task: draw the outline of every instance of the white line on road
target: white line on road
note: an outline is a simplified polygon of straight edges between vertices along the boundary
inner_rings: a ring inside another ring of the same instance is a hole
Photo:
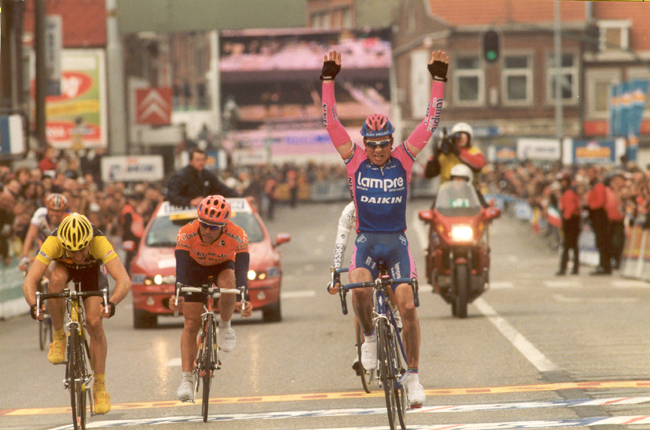
[[[546,280],[548,281],[543,281],[543,283],[546,287],[553,288],[582,288],[582,286],[581,282],[577,281],[564,281],[562,280],[554,281]]]
[[[612,280],[612,285],[617,288],[650,288],[650,283],[645,281],[635,280],[614,280],[613,282]]]
[[[628,398],[580,399],[543,402],[545,401],[457,405],[444,405],[426,406],[420,409],[407,411],[409,414],[440,413],[462,413],[482,411],[494,411],[551,408],[568,408],[580,406],[596,406],[635,405],[649,403],[650,397]],[[320,418],[386,414],[386,408],[374,408],[325,409],[319,410],[266,412],[239,414],[224,414],[210,416],[208,420],[212,422],[304,418]],[[178,423],[199,422],[203,418],[196,416],[168,417],[122,420],[101,421],[89,423],[87,428],[100,428],[132,426],[150,424]],[[609,424],[647,424],[650,420],[648,416],[629,416],[627,417],[615,417],[613,422],[610,417],[592,417],[579,420],[549,420],[542,423],[560,423],[564,426],[600,425]],[[480,428],[508,429],[523,428],[529,428],[530,421],[499,423],[498,427],[481,423]],[[451,424],[448,428],[469,428],[470,424]],[[535,424],[534,428],[555,427],[555,425],[539,425]],[[62,430],[71,428],[71,425],[66,425],[51,430]],[[426,428],[437,429],[441,426],[424,427],[418,426],[408,428]],[[475,430],[479,424],[472,424]],[[387,427],[376,427],[383,429]]]
[[[281,296],[282,299],[303,298],[310,297],[315,297],[316,295],[316,291],[314,290],[304,290],[300,291],[294,291],[282,292],[280,296]]]
[[[486,302],[481,298],[474,300],[474,304],[496,327],[524,356],[527,359],[541,372],[546,372],[559,369],[549,360],[531,343],[503,318],[497,314],[495,310]]]
[[[598,304],[611,303],[634,303],[640,300],[637,298],[613,297],[604,297],[600,298],[588,297],[568,297],[561,294],[552,294],[553,299],[559,302],[570,303],[594,303]]]
[[[514,284],[512,282],[502,281],[501,282],[495,281],[491,281],[489,284],[489,288],[492,289],[509,289],[514,288]]]

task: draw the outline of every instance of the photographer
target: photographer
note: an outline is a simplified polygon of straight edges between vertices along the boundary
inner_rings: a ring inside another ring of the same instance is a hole
[[[425,171],[425,177],[429,178],[433,178],[439,175],[441,184],[450,180],[451,170],[454,166],[461,163],[467,165],[474,173],[472,182],[475,188],[478,188],[479,182],[479,172],[485,165],[485,157],[479,148],[470,146],[473,133],[472,127],[466,123],[462,122],[454,125],[449,136],[444,132],[439,145],[433,145],[433,153],[426,164]]]

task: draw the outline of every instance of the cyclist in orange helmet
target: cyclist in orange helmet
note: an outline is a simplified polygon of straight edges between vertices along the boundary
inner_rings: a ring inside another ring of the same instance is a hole
[[[243,286],[247,288],[247,276],[250,258],[248,247],[248,237],[245,231],[230,220],[232,209],[225,197],[217,194],[205,198],[197,207],[198,218],[182,227],[178,232],[175,252],[176,262],[176,278],[179,283],[196,287],[207,284],[209,276],[216,279],[218,288],[232,289]],[[201,317],[206,296],[202,293],[184,294],[180,297],[178,308],[174,304],[174,295],[170,300],[170,309],[175,310],[183,309],[184,327],[181,339],[181,356],[183,377],[177,392],[177,398],[182,401],[189,401],[193,398],[192,373],[197,352],[197,338],[201,324]],[[218,302],[220,318],[218,336],[218,345],[223,352],[230,352],[235,348],[236,337],[230,323],[233,313],[239,309],[245,317],[252,315],[252,305],[246,301],[242,310],[242,306],[233,295],[228,294],[221,297]]]

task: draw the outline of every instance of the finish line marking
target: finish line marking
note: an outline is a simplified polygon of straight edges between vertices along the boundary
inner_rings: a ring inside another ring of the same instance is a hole
[[[649,402],[650,398],[644,398],[621,398],[594,400],[581,400],[549,402],[506,403],[500,404],[445,406],[427,407],[417,410],[408,410],[409,414],[487,411],[513,409],[584,406],[588,405],[621,404],[636,404]],[[615,417],[591,417],[578,419],[508,422],[494,423],[480,423],[480,429],[510,429],[564,427],[605,425],[621,425],[646,424],[650,423],[650,416],[619,416]],[[387,413],[385,408],[374,408],[370,409],[345,409],[241,414],[227,414],[210,416],[207,422],[243,421],[248,420],[272,420],[294,418],[344,417],[383,414]],[[102,428],[174,423],[202,422],[202,417],[194,416],[190,417],[175,417],[123,420],[105,421],[88,423],[87,428]],[[477,424],[446,424],[448,425],[418,426],[408,428],[440,430],[444,429],[473,430],[477,429]],[[386,429],[383,427],[357,427],[337,430],[368,429]],[[73,425],[65,425],[50,430],[65,430],[72,429]]]
[[[424,393],[428,396],[439,396],[514,393],[555,391],[572,389],[593,390],[619,388],[650,388],[650,380],[641,380],[639,381],[620,381],[570,382],[514,386],[475,388],[441,389],[426,389]],[[233,397],[211,398],[210,405],[224,404],[290,402],[324,400],[338,400],[354,398],[383,398],[385,393],[377,391],[369,394],[361,391],[356,392],[341,392],[283,395],[251,397]],[[195,406],[191,403],[186,403],[175,400],[170,401],[138,402],[112,404],[112,410],[147,409],[183,407]],[[0,409],[0,416],[17,416],[55,414],[70,414],[70,407]]]

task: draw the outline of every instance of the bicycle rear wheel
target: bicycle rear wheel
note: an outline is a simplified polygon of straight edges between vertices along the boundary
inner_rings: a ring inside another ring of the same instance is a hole
[[[362,345],[365,339],[364,338],[363,331],[359,322],[357,322],[356,329],[356,335],[357,357],[361,381],[364,389],[366,393],[371,393],[374,385],[374,380],[375,370],[367,370],[363,367],[361,359],[361,353]]]
[[[204,329],[206,336],[203,342],[202,368],[203,367],[200,377],[202,378],[203,388],[202,407],[203,421],[207,423],[209,404],[209,397],[211,382],[212,368],[211,364],[214,341],[213,337],[217,334],[214,331],[213,322],[210,318],[206,318]]]
[[[395,375],[393,371],[392,342],[389,329],[388,324],[385,320],[380,319],[377,324],[378,349],[379,367],[380,377],[384,388],[389,425],[391,430],[396,430],[398,425],[398,400],[396,396],[397,389],[396,384]]]

